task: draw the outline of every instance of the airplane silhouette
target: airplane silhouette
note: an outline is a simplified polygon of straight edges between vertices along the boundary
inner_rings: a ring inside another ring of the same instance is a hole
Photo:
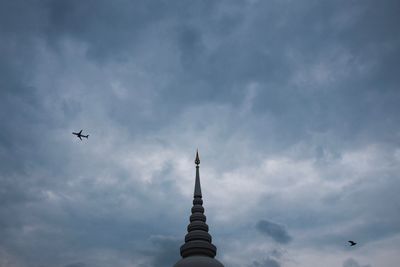
[[[80,132],[76,133],[77,132],[72,132],[72,134],[77,136],[80,140],[82,140],[82,136],[83,137],[88,139],[89,135],[82,135],[82,129]]]
[[[353,246],[357,244],[356,242],[350,240],[348,241],[350,244],[350,246]]]

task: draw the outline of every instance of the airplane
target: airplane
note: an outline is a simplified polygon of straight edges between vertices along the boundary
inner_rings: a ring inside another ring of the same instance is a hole
[[[82,140],[82,136],[83,137],[88,139],[89,135],[82,135],[82,129],[80,132],[76,133],[77,132],[72,132],[72,134],[77,136],[80,140]]]

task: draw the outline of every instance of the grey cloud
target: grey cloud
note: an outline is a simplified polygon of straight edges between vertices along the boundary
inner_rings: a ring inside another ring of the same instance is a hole
[[[85,263],[81,262],[77,262],[69,264],[68,264],[63,267],[83,267],[87,266]]]
[[[343,267],[370,267],[372,266],[368,264],[366,265],[362,265],[358,263],[355,259],[351,258],[348,259],[343,262]]]
[[[398,169],[395,159],[388,155],[393,155],[390,148],[382,147],[376,153],[377,161],[374,161],[376,165],[382,166],[384,170],[369,174],[365,174],[362,180],[350,184],[335,192],[327,192],[326,197],[322,198],[321,203],[317,203],[314,197],[302,196],[308,199],[308,204],[304,207],[294,206],[294,210],[286,209],[285,198],[271,199],[268,200],[272,207],[279,207],[287,211],[287,215],[284,216],[285,220],[290,227],[295,227],[309,232],[308,237],[308,242],[313,246],[332,246],[343,249],[345,248],[346,241],[352,238],[360,240],[359,246],[363,246],[370,243],[376,242],[389,237],[397,235],[400,231],[399,225],[400,219],[396,212],[398,206],[395,200],[396,188],[400,185],[396,173]],[[317,228],[325,225],[329,225],[333,222],[342,226],[341,230],[334,232],[323,230]],[[280,216],[280,209],[276,210],[267,210],[265,214]],[[347,226],[347,222],[354,220],[358,222]],[[385,175],[385,179],[378,179],[376,178]],[[349,175],[345,175],[344,179],[350,179]],[[377,193],[384,189],[385,194]],[[397,166],[393,168],[385,169],[389,166]],[[322,167],[326,171],[326,165]],[[298,215],[292,216],[295,212]]]
[[[299,56],[299,65],[306,69],[313,64],[318,65],[321,58],[331,61],[346,55],[346,47],[352,47],[347,42],[348,38],[337,38],[342,35],[328,35],[336,26],[333,21],[346,10],[354,10],[359,15],[355,17],[356,23],[341,30],[351,33],[358,32],[358,27],[373,17],[376,21],[382,13],[370,14],[376,5],[371,1],[365,8],[347,3],[348,8],[324,3],[315,3],[307,7],[294,2],[286,15],[297,22],[293,23],[278,12],[283,6],[277,2],[259,3],[248,10],[255,15],[246,17],[244,4],[231,5],[230,10],[240,21],[247,20],[246,28],[242,29],[239,23],[229,37],[222,36],[214,49],[208,48],[205,42],[215,42],[216,37],[214,31],[219,23],[218,16],[228,16],[222,12],[223,6],[207,3],[193,7],[180,3],[175,7],[167,5],[161,1],[150,4],[121,2],[129,6],[116,5],[111,8],[107,6],[107,2],[90,2],[58,1],[51,4],[48,9],[49,27],[55,27],[50,36],[62,40],[63,33],[89,44],[89,53],[95,55],[105,54],[110,56],[120,53],[140,51],[135,44],[141,41],[153,41],[142,35],[153,23],[161,27],[168,17],[177,14],[178,26],[174,24],[166,30],[175,40],[165,40],[176,45],[184,63],[184,71],[190,79],[174,79],[165,84],[165,89],[157,93],[153,103],[159,107],[161,112],[155,111],[157,116],[164,116],[166,110],[179,112],[184,106],[210,99],[214,101],[237,104],[245,93],[242,88],[249,82],[256,81],[260,83],[260,89],[255,99],[253,109],[255,113],[271,112],[277,119],[273,128],[281,145],[289,145],[308,137],[308,131],[323,131],[331,130],[347,138],[355,137],[357,133],[370,135],[371,133],[382,134],[379,129],[385,128],[382,120],[368,120],[367,114],[378,117],[396,113],[395,102],[371,88],[371,93],[390,105],[379,105],[372,111],[369,106],[374,105],[364,91],[363,77],[343,77],[351,87],[335,82],[324,90],[314,90],[312,95],[308,91],[298,90],[286,82],[288,78],[298,68],[286,57],[287,50],[294,50],[295,55]],[[190,17],[196,18],[205,14],[216,18],[199,26],[195,19],[186,23],[179,23]],[[253,133],[257,140],[266,134],[271,125],[266,124]],[[120,118],[130,108],[120,104],[112,109]],[[314,49],[309,49],[311,44],[317,44],[319,40],[333,40],[331,45],[320,45]],[[263,25],[269,28],[255,41],[258,34],[256,25]],[[319,55],[311,57],[301,55],[310,50],[319,51]],[[276,35],[276,26],[281,19],[287,23],[280,25],[280,40]],[[355,69],[359,63],[357,58],[349,62],[349,67]],[[307,38],[297,38],[301,34],[305,34],[310,29],[314,31]],[[344,44],[345,49],[335,49],[335,43]],[[180,68],[169,62],[169,67],[179,72]],[[378,62],[378,66],[386,69],[386,62]],[[319,18],[320,24],[314,25],[315,15]],[[369,42],[380,44],[379,39],[373,39]],[[170,121],[170,115],[159,121]],[[183,106],[174,104],[178,98]],[[350,103],[358,101],[357,109]],[[391,1],[388,5],[394,5],[390,10],[395,10],[395,5]],[[348,123],[341,123],[346,115]],[[374,33],[381,34],[377,29],[372,28]],[[362,61],[370,58],[360,55]],[[388,27],[394,22],[387,19]],[[392,54],[397,52],[389,49],[387,53]],[[311,58],[311,62],[304,62],[306,58]],[[264,13],[263,9],[268,10],[268,17]],[[357,42],[357,51],[362,50]],[[303,16],[304,12],[314,16]],[[266,49],[275,53],[265,53]],[[181,87],[190,89],[181,91]],[[341,105],[343,109],[334,109]],[[193,12],[196,7],[200,12]],[[129,32],[125,25],[130,25]],[[390,33],[385,38],[392,38]],[[386,109],[393,109],[388,114]],[[381,73],[392,73],[387,70]],[[240,41],[232,43],[232,39]],[[391,86],[386,88],[392,92]],[[250,49],[243,50],[242,46]],[[97,12],[90,12],[93,8]],[[160,66],[166,62],[159,62]],[[28,19],[37,20],[28,16]],[[398,119],[393,116],[391,120]]]
[[[180,259],[179,248],[183,244],[183,240],[178,238],[163,236],[153,236],[151,239],[152,244],[156,247],[156,250],[151,252],[152,259],[151,262],[152,266],[156,267],[159,266],[164,267],[168,267],[172,266]]]
[[[215,5],[212,1],[206,1],[190,4],[184,1],[177,1],[173,3],[168,3],[164,1],[140,2],[142,1],[126,1],[122,0],[111,6],[107,1],[88,1],[84,3],[77,1],[64,1],[50,2],[48,6],[48,24],[45,30],[49,41],[56,45],[65,38],[72,38],[88,45],[87,55],[92,60],[100,62],[104,62],[110,60],[124,61],[127,56],[140,47],[143,38],[147,38],[147,34],[153,30],[159,28],[168,31],[168,27],[174,24],[185,24],[188,19],[195,17],[200,17],[207,12],[212,12]],[[159,36],[162,41],[164,36]]]
[[[286,229],[283,225],[275,223],[270,221],[264,220],[260,220],[256,225],[256,229],[262,233],[270,237],[274,240],[279,243],[285,244],[289,243],[292,239],[290,235],[288,233]]]
[[[185,68],[189,68],[195,64],[197,60],[201,60],[204,56],[203,52],[204,52],[205,48],[202,39],[201,32],[194,28],[186,27],[179,31],[178,43],[181,53],[181,59],[182,63]]]
[[[84,2],[74,1],[51,1],[46,8],[48,11],[48,26],[44,29],[50,43],[58,46],[63,40],[63,38],[71,38],[82,42],[88,45],[87,56],[91,59],[97,61],[114,58],[121,59],[125,56],[128,48],[134,49],[140,37],[148,28],[153,23],[162,18],[165,9],[162,1],[158,1],[150,3],[123,1],[111,6],[105,1],[88,1]]]
[[[281,267],[281,264],[277,261],[276,260],[271,258],[268,258],[260,262],[256,261],[253,262],[252,267]]]
[[[259,1],[173,1],[113,1],[15,1],[0,1],[0,118],[2,127],[0,138],[0,248],[15,256],[15,262],[27,262],[26,266],[61,266],[76,262],[81,254],[93,259],[100,258],[96,251],[104,251],[120,261],[113,266],[126,266],[141,256],[142,250],[156,247],[152,264],[161,265],[179,255],[180,242],[161,238],[145,244],[153,234],[183,236],[190,205],[190,197],[182,195],[183,185],[190,187],[186,155],[199,146],[200,152],[208,153],[204,161],[210,174],[219,178],[259,166],[265,159],[291,156],[289,151],[297,150],[294,161],[320,159],[312,166],[321,177],[322,190],[315,194],[309,189],[306,197],[290,191],[291,199],[277,191],[267,194],[243,216],[243,223],[252,224],[255,215],[284,221],[292,231],[290,236],[282,225],[267,221],[258,221],[257,230],[283,244],[296,240],[296,230],[310,231],[310,238],[294,245],[316,249],[325,244],[340,244],[350,234],[357,235],[363,244],[388,238],[399,233],[398,202],[398,183],[399,79],[398,1],[331,2]],[[372,161],[377,169],[362,173],[364,157],[353,165],[354,176],[341,171],[340,159],[349,151],[376,145],[388,152],[381,154],[382,162]],[[230,225],[221,234],[249,245],[243,225],[237,233]],[[83,128],[91,134],[88,142],[71,139],[71,131]],[[322,231],[338,225],[353,225],[334,235]],[[327,183],[343,183],[348,179],[350,184],[331,191]],[[70,257],[60,259],[61,251]],[[259,208],[266,198],[269,204]],[[231,188],[221,188],[220,195]],[[386,162],[389,167],[378,169]]]

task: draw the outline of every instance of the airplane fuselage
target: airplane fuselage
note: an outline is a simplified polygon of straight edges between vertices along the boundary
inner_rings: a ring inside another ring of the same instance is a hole
[[[89,139],[88,138],[89,135],[84,135],[80,134],[82,133],[82,129],[80,132],[76,133],[77,132],[72,132],[72,134],[77,136],[81,141],[83,136],[84,139],[85,138]]]

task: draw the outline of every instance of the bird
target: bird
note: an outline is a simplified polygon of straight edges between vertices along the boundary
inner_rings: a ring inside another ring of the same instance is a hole
[[[353,241],[349,240],[348,242],[350,243],[350,246],[355,246],[357,243]]]

